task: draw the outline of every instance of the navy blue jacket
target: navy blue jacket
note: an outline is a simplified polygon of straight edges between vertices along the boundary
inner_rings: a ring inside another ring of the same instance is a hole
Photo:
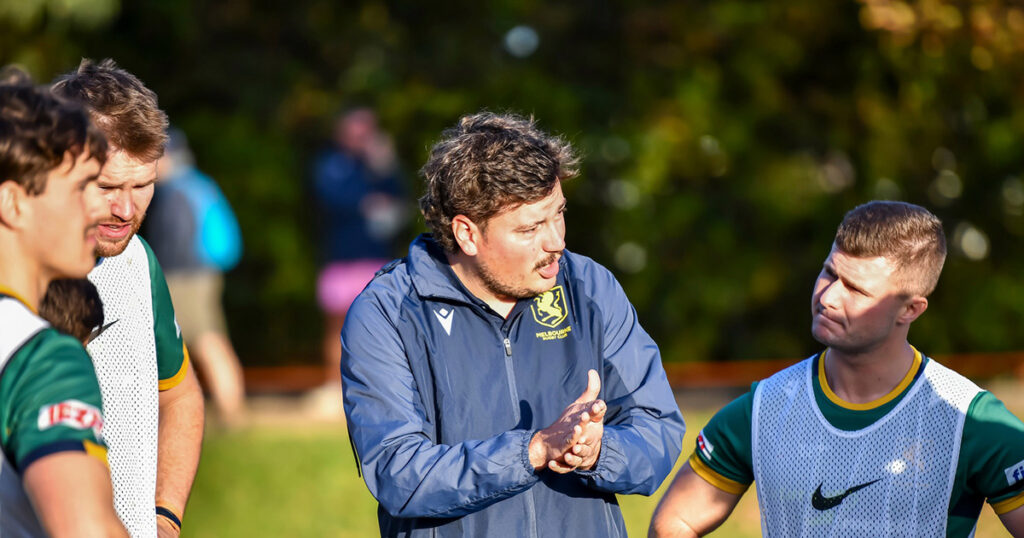
[[[351,435],[368,488],[380,504],[378,514],[382,536],[537,536],[582,537],[627,536],[615,494],[652,494],[670,472],[680,452],[685,425],[665,376],[656,344],[639,325],[635,311],[612,274],[591,259],[565,251],[555,288],[533,299],[521,300],[504,319],[465,289],[448,264],[441,249],[425,235],[412,242],[409,255],[386,266],[352,304],[342,334],[343,354],[342,369],[345,409]],[[550,425],[586,388],[588,369],[597,369],[602,379],[601,397],[608,405],[601,451],[596,468],[562,475],[546,470],[535,472],[528,460],[528,443],[535,432]]]

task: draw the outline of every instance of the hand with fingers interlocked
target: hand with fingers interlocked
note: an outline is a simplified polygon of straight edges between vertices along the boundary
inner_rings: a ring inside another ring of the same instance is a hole
[[[555,472],[563,474],[579,469],[589,470],[595,466],[600,453],[604,417],[607,409],[605,402],[597,398],[600,392],[600,378],[596,370],[588,370],[588,387],[576,400],[567,407],[556,421],[546,428],[537,432],[531,440],[529,450],[530,463],[537,470],[546,467]]]

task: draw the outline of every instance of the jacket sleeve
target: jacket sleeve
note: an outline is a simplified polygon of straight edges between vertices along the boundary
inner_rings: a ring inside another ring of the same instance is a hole
[[[430,427],[412,371],[396,327],[388,317],[386,299],[364,291],[350,309],[342,333],[343,358],[342,371],[345,410],[350,434],[368,489],[386,511],[396,517],[455,517],[471,513],[530,488],[539,479],[529,463],[528,445],[534,431],[514,430],[487,439],[467,441],[452,445],[436,444],[429,439]]]
[[[589,272],[590,295],[600,310],[604,325],[602,392],[608,407],[598,463],[593,470],[576,472],[594,489],[617,494],[653,494],[671,471],[680,453],[685,426],[662,365],[658,347],[640,325],[636,313],[619,284],[608,270],[595,264]]]

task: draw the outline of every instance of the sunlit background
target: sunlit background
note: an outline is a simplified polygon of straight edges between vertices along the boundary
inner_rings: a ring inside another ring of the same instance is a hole
[[[899,199],[924,205],[944,219],[951,252],[928,312],[912,327],[911,340],[931,355],[1024,350],[1024,34],[1024,7],[996,0],[829,0],[599,1],[396,2],[319,0],[261,1],[0,0],[0,64],[19,63],[42,82],[74,67],[81,57],[112,57],[156,91],[173,124],[187,132],[199,167],[217,180],[236,210],[244,236],[244,258],[228,276],[225,303],[233,343],[246,366],[318,365],[322,320],[315,298],[319,220],[310,191],[311,160],[326,146],[335,114],[355,106],[370,106],[394,141],[408,193],[422,194],[417,173],[432,142],[461,115],[484,109],[533,115],[544,129],[567,136],[584,155],[582,176],[568,183],[568,245],[613,269],[668,362],[801,358],[818,349],[809,334],[810,289],[844,212],[870,199]],[[424,225],[410,199],[408,224],[394,248],[397,256]],[[332,450],[349,459],[342,435]]]

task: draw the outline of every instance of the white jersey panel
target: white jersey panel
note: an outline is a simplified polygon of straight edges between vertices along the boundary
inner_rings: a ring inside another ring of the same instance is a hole
[[[106,329],[88,345],[100,386],[104,410],[104,437],[107,444],[116,511],[133,538],[156,538],[155,494],[157,462],[158,416],[159,410],[157,361],[149,262],[145,248],[136,235],[122,254],[101,260],[88,277],[97,288],[103,303]]]
[[[0,537],[6,538],[39,537],[46,535],[23,488],[21,476],[6,457],[6,453],[0,450]],[[0,365],[1,371],[13,355],[34,336],[49,325],[45,321],[32,312],[18,300],[0,296]]]
[[[949,506],[966,413],[971,401],[981,390],[969,380],[931,360],[900,402],[887,414],[863,430],[841,431],[827,422],[814,400],[812,359],[807,359],[759,383],[754,393],[752,420],[752,460],[762,518],[762,532],[765,537],[945,537]]]

